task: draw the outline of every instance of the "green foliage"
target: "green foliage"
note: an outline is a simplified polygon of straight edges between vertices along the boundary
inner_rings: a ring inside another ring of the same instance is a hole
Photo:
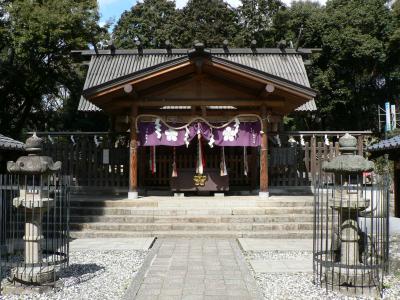
[[[276,35],[274,23],[274,19],[278,12],[286,10],[281,0],[242,0],[242,4],[238,9],[240,30],[235,38],[236,44],[242,47],[248,47],[252,40],[256,40],[258,47],[270,47],[276,43]]]
[[[316,116],[295,117],[301,122],[309,124],[307,129],[357,130],[377,128],[377,105],[383,105],[385,101],[398,99],[400,78],[397,65],[393,63],[393,59],[399,56],[399,50],[392,47],[393,33],[396,28],[392,11],[389,7],[388,1],[380,0],[330,0],[324,8],[312,2],[299,2],[290,9],[281,12],[277,15],[276,24],[280,29],[279,36],[292,38],[296,35],[297,29],[302,25],[304,29],[300,46],[322,48],[321,52],[313,56],[308,71],[312,87],[320,91],[317,100],[318,111]]]
[[[117,23],[113,32],[115,40],[115,45],[120,48],[136,48],[135,41],[140,41],[143,47],[152,48],[159,48],[164,47],[165,41],[171,38],[173,34],[173,27],[176,23],[178,14],[175,8],[175,2],[167,0],[144,0],[143,2],[139,2],[129,11],[125,11]]]
[[[0,120],[3,133],[18,136],[24,128],[37,129],[52,128],[61,130],[63,113],[70,108],[68,101],[78,102],[85,74],[83,69],[75,68],[70,56],[71,50],[87,48],[89,43],[97,42],[104,31],[98,24],[99,17],[96,0],[15,0],[1,2],[1,12],[6,15],[1,26],[0,49]]]
[[[208,47],[220,47],[224,39],[232,41],[238,31],[237,16],[235,10],[230,7],[222,0],[189,0],[187,4],[183,9],[179,11],[177,22],[174,31],[175,35],[172,39],[174,46],[188,47],[192,47],[195,40],[202,42]]]

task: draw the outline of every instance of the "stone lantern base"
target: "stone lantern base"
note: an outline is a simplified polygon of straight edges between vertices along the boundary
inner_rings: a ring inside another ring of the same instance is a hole
[[[11,279],[21,283],[36,285],[40,285],[56,281],[55,280],[55,270],[54,266],[38,266],[34,267],[24,266],[22,267],[16,267],[11,270]]]

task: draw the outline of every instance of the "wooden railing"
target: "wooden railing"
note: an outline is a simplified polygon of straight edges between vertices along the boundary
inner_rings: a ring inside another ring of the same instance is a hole
[[[127,190],[129,175],[129,142],[127,133],[115,133],[93,132],[80,133],[74,132],[40,132],[36,133],[45,139],[44,148],[44,153],[63,163],[62,173],[72,176],[72,186],[110,188]],[[269,133],[269,176],[270,186],[309,186],[320,171],[323,160],[330,160],[339,153],[338,137],[346,132],[304,132],[285,132],[279,133],[281,145],[277,141],[276,133]],[[157,173],[153,174],[149,171],[149,149],[145,147],[139,147],[138,158],[138,178],[140,187],[164,189],[169,188],[169,182],[172,170],[173,152],[171,147],[157,147],[156,154]],[[229,173],[231,188],[257,189],[259,182],[259,149],[249,147],[247,155],[249,168],[248,176],[244,176],[243,151],[242,147],[225,147],[226,163]],[[177,168],[195,168],[195,149],[192,144],[192,148],[176,147]],[[211,149],[205,146],[207,167],[214,168],[219,168],[220,162],[220,152],[218,147]],[[364,132],[349,132],[358,138],[358,153],[363,154],[363,138],[372,133]],[[297,142],[290,145],[287,141],[291,136]]]

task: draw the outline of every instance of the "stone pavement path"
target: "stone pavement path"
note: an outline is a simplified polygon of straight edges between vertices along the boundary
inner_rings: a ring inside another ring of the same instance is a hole
[[[222,239],[158,239],[153,248],[153,253],[149,255],[148,261],[143,264],[142,270],[127,291],[124,299],[135,299],[139,300],[146,299],[216,299],[220,300],[227,299],[262,299],[256,283],[247,266],[236,240]]]

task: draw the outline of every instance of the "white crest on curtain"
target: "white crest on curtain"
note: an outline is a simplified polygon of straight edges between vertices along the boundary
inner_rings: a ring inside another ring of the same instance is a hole
[[[165,133],[167,141],[172,142],[178,141],[177,140],[178,136],[178,132],[174,130],[170,129],[169,129],[165,131]]]
[[[223,134],[223,138],[225,142],[226,141],[233,142],[234,141],[236,136],[235,131],[232,127],[229,126],[225,128],[222,134]]]
[[[161,125],[160,120],[158,117],[155,122],[155,132],[157,136],[158,139],[161,139],[162,136],[161,131]]]

